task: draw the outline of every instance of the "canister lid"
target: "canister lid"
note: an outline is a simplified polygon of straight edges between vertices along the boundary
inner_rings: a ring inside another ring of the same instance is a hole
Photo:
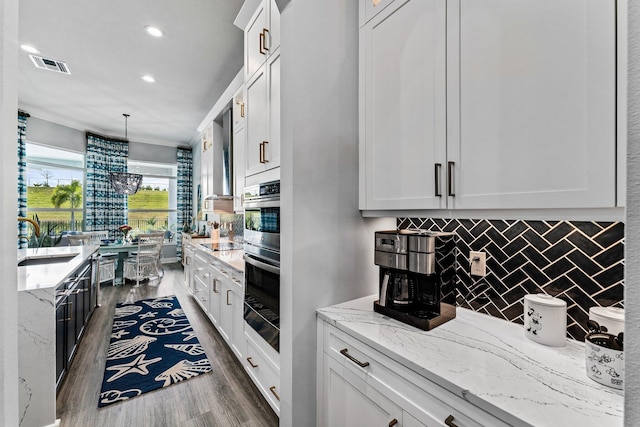
[[[529,302],[545,306],[558,307],[566,307],[566,302],[563,300],[552,296],[547,294],[540,293],[538,294],[528,294],[524,296],[524,299]]]
[[[624,322],[625,317],[624,314],[624,309],[616,307],[590,307],[589,310],[589,315],[611,320],[618,322]]]

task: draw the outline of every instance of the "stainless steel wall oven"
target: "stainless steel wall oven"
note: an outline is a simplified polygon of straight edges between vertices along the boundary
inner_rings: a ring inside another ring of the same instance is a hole
[[[245,229],[244,233],[245,243],[245,286],[244,317],[246,322],[277,351],[279,351],[279,333],[280,325],[279,318],[280,296],[280,184],[278,180],[245,188]]]

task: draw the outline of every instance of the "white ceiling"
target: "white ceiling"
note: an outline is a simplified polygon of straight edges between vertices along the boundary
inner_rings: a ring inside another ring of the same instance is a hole
[[[20,0],[19,44],[31,44],[40,50],[40,56],[65,62],[69,68],[71,75],[36,68],[25,51],[19,51],[19,107],[33,116],[77,129],[90,131],[109,136],[124,137],[124,112],[131,115],[128,121],[128,140],[174,146],[188,144],[196,132],[196,128],[243,65],[243,32],[232,24],[244,0]],[[147,34],[143,28],[152,24],[164,31],[165,37],[156,38]],[[156,83],[147,83],[140,78],[147,73],[155,77]]]

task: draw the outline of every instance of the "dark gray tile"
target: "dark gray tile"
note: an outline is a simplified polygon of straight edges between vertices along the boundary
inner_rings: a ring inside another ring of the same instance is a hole
[[[547,267],[543,271],[549,278],[554,279],[576,267],[570,262],[566,258],[561,258]]]
[[[624,294],[624,289],[623,285],[619,283],[606,289],[598,294],[594,295],[593,298],[599,305],[604,306],[611,306],[616,304],[623,300]]]
[[[523,235],[524,238],[534,246],[537,250],[541,252],[548,248],[551,245],[547,241],[540,237],[541,236],[532,230],[527,230]]]
[[[610,247],[610,248],[594,257],[594,261],[603,267],[607,268],[617,263],[621,262],[624,258],[624,245],[621,243],[617,243]]]
[[[594,238],[595,242],[604,247],[608,247],[616,242],[623,240],[624,236],[624,223],[620,222],[616,222],[609,225],[602,233],[598,235]]]
[[[513,224],[507,229],[505,230],[504,235],[508,240],[512,240],[513,239],[528,229],[524,222],[520,221],[518,221]]]
[[[533,247],[530,246],[523,249],[521,253],[531,262],[540,269],[547,267],[551,262],[538,251]]]
[[[599,245],[595,243],[580,232],[576,231],[567,237],[567,240],[571,241],[574,245],[587,255],[592,256],[604,249]]]
[[[575,227],[564,221],[558,223],[550,230],[543,236],[548,241],[553,244],[564,238],[568,235],[575,230]]]
[[[521,267],[522,269],[530,279],[536,283],[536,285],[541,287],[545,285],[550,281],[549,277],[545,274],[536,266],[532,264],[527,262]]]
[[[552,262],[566,255],[575,249],[574,245],[565,240],[561,240],[546,250],[541,253]]]
[[[620,282],[624,279],[624,268],[621,262],[600,273],[592,277],[604,288]]]
[[[602,231],[603,227],[594,222],[589,222],[577,221],[572,223],[573,225],[585,234],[590,237],[595,235]]]
[[[521,237],[517,237],[515,240],[511,241],[508,245],[503,248],[503,250],[507,256],[511,256],[520,251],[528,245],[528,243],[525,239]]]
[[[490,224],[496,229],[500,232],[502,232],[507,229],[510,225],[507,221],[501,220],[489,220]]]
[[[590,277],[586,275],[579,269],[575,269],[570,271],[567,275],[574,284],[579,287],[588,294],[591,295],[601,291],[603,288],[594,280]]]
[[[501,247],[506,246],[509,242],[496,228],[492,227],[490,227],[485,233],[495,245]]]
[[[480,220],[470,231],[470,232],[473,236],[477,237],[483,234],[486,230],[490,228],[490,223],[486,220]]]
[[[602,267],[596,264],[592,259],[588,257],[579,250],[575,250],[566,256],[583,272],[588,275],[593,275],[597,273],[602,270]]]
[[[522,254],[518,253],[503,264],[504,269],[508,272],[511,272],[517,269],[521,266],[527,262],[527,260]]]
[[[551,228],[548,224],[543,221],[526,221],[527,225],[540,235],[541,235],[547,232]]]

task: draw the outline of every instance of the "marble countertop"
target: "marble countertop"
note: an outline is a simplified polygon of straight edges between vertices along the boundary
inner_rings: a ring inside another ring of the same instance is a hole
[[[382,315],[373,311],[373,301],[378,297],[373,295],[318,310],[318,317],[331,324],[469,402],[513,425],[540,426],[572,425],[576,426],[611,427],[623,425],[623,392],[598,384],[587,377],[585,370],[584,344],[570,339],[565,347],[548,347],[534,342],[526,338],[520,325],[458,307],[456,318],[430,331],[422,331]]]
[[[240,249],[221,251],[214,251],[203,246],[201,244],[208,245],[218,243],[228,243],[228,239],[204,238],[201,238],[189,243],[198,250],[203,252],[223,262],[240,273],[244,272],[245,265],[244,256],[244,250]]]
[[[28,258],[42,258],[71,256],[76,255],[68,261],[57,263],[17,267],[18,271],[18,291],[26,291],[56,287],[62,282],[87,259],[100,248],[98,245],[89,245],[85,246],[70,246],[47,248],[19,249],[17,255],[17,263]]]

